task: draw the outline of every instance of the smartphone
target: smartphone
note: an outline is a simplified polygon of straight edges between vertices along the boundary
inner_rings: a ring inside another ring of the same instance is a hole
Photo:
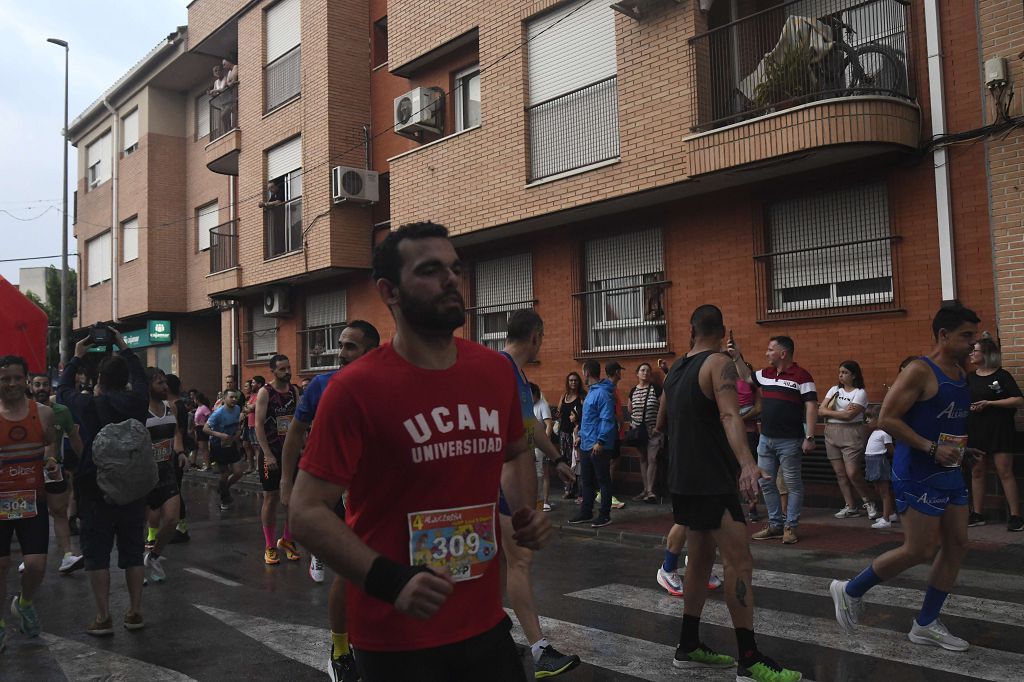
[[[735,345],[733,334],[733,332],[730,328],[729,333],[729,344],[731,345]]]

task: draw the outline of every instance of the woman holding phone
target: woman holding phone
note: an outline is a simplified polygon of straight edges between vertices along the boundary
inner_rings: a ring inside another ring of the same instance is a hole
[[[854,360],[845,360],[839,365],[838,383],[829,389],[819,408],[819,416],[826,418],[825,439],[827,456],[834,471],[846,505],[834,516],[840,519],[861,516],[860,506],[855,501],[853,493],[859,495],[868,511],[869,518],[873,520],[880,516],[875,504],[871,499],[862,472],[864,462],[866,441],[864,429],[864,417],[868,399],[860,366]]]

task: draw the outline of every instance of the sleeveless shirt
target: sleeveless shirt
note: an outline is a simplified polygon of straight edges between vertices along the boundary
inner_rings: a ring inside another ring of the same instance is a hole
[[[45,434],[38,412],[38,405],[29,399],[27,416],[15,422],[0,417],[0,521],[36,517],[38,501],[45,501],[44,457],[45,453]]]
[[[280,454],[286,434],[297,407],[298,399],[297,388],[293,385],[289,385],[287,392],[282,393],[276,390],[270,383],[263,387],[268,393],[267,415],[264,424],[264,428],[268,444],[276,456]]]
[[[156,415],[150,410],[145,425],[150,435],[153,445],[154,460],[159,464],[168,462],[172,460],[174,452],[173,442],[177,426],[177,415],[165,400],[163,404],[164,410],[163,415]]]

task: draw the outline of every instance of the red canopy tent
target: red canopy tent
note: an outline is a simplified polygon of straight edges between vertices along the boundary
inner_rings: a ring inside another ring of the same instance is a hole
[[[17,355],[26,359],[31,373],[43,373],[47,371],[46,354],[48,323],[48,315],[1,275],[0,278],[0,355]]]

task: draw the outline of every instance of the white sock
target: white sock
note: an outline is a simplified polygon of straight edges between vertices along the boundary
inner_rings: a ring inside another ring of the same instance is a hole
[[[549,646],[549,641],[543,637],[535,643],[531,645],[531,650],[535,663],[538,662],[541,656],[543,648]]]

